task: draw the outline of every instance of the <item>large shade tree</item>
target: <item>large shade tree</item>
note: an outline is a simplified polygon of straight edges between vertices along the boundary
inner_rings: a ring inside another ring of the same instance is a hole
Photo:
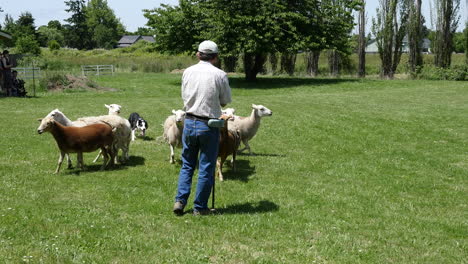
[[[244,69],[247,80],[255,80],[258,73],[262,71],[268,55],[273,53],[294,54],[301,49],[307,51],[318,48],[340,44],[336,40],[344,32],[346,38],[352,23],[352,17],[344,24],[339,22],[332,17],[324,17],[344,10],[333,9],[328,5],[323,4],[324,13],[321,7],[323,1],[315,0],[231,0],[180,0],[177,7],[163,5],[159,8],[145,11],[145,15],[148,19],[147,25],[155,30],[158,47],[163,51],[176,53],[195,50],[197,43],[205,39],[211,39],[218,43],[223,58],[227,60],[242,56]],[[345,1],[347,6],[355,5],[358,1]]]
[[[64,20],[69,23],[64,26],[65,44],[69,47],[80,49],[89,49],[93,48],[92,37],[88,28],[86,18],[86,9],[85,0],[69,0],[65,2],[67,8],[65,11],[71,14],[71,16]]]
[[[115,16],[114,12],[108,5],[107,0],[90,0],[86,8],[86,22],[94,47],[101,48],[105,48],[109,49],[114,47],[119,39],[124,33],[125,29],[119,19]]]

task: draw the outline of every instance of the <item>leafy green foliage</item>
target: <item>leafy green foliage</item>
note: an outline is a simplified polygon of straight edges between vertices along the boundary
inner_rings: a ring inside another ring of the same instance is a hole
[[[33,35],[26,35],[18,38],[16,42],[16,52],[22,54],[28,54],[39,55],[41,54],[41,50],[39,44]]]
[[[71,13],[71,17],[64,20],[70,24],[64,25],[64,30],[66,45],[73,48],[84,49],[88,49],[92,48],[92,36],[89,31],[86,21],[85,4],[85,0],[70,0],[64,2],[68,8],[64,11]]]
[[[48,42],[48,46],[50,51],[55,51],[59,50],[61,46],[60,45],[56,40],[52,40]]]
[[[37,29],[38,36],[38,41],[42,47],[48,46],[48,42],[54,41],[60,45],[58,46],[62,46],[65,42],[64,36],[62,31],[54,27],[46,26],[42,26]]]
[[[149,10],[144,10],[144,15],[148,20],[147,25],[153,30],[156,37],[157,48],[162,52],[173,54],[188,52],[192,52],[197,49],[195,45],[200,39],[200,33],[199,24],[204,17],[203,13],[199,9],[197,5],[190,3],[193,1],[185,0],[179,0],[179,6],[174,6],[162,4],[160,8]]]
[[[172,53],[193,52],[200,41],[210,39],[218,43],[221,56],[226,57],[236,57],[243,53],[244,59],[244,68],[248,79],[254,80],[263,67],[267,53],[276,52],[296,52],[300,50],[308,50],[326,47],[332,47],[343,51],[347,50],[348,35],[353,25],[351,11],[359,5],[362,1],[340,1],[340,5],[334,5],[334,1],[303,0],[295,1],[273,0],[236,0],[232,1],[222,0],[205,1],[201,0],[179,0],[179,6],[162,5],[159,9],[145,10],[145,15],[148,19],[147,25],[155,30],[158,46],[161,51]]]
[[[88,2],[86,10],[86,23],[90,33],[93,42],[93,47],[100,48],[104,48],[109,49],[114,47],[117,43],[117,42],[124,33],[125,31],[124,27],[120,21],[116,17],[113,10],[109,7],[106,0],[92,0]]]

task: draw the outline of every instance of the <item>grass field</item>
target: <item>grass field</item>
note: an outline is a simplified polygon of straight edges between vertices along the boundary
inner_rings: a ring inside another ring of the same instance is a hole
[[[225,181],[216,185],[217,215],[198,217],[187,214],[178,218],[171,213],[180,164],[169,164],[169,148],[157,140],[162,133],[162,122],[172,109],[181,108],[180,75],[140,73],[120,73],[115,76],[95,79],[101,86],[116,88],[118,92],[97,92],[39,93],[37,98],[0,98],[0,202],[0,263],[337,263],[466,263],[468,256],[468,121],[468,82],[432,81],[282,78],[260,78],[257,83],[245,83],[242,76],[231,76],[234,107],[239,115],[249,115],[251,103],[265,105],[273,111],[273,116],[264,118],[258,134],[251,142],[253,155],[238,155],[237,173],[225,166]],[[88,171],[64,170],[53,176],[59,152],[50,134],[37,135],[38,119],[57,107],[71,119],[107,113],[104,104],[122,104],[124,117],[135,111],[149,121],[149,129],[146,140],[140,138],[131,145],[129,163],[109,171],[99,172],[100,163],[92,164],[95,153],[84,155]]]

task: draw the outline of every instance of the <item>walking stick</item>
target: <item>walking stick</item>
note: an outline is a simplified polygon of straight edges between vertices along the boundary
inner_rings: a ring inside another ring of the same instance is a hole
[[[212,210],[215,210],[215,182],[216,176],[215,178],[216,172],[216,168],[215,171],[213,175],[213,179],[212,194]]]

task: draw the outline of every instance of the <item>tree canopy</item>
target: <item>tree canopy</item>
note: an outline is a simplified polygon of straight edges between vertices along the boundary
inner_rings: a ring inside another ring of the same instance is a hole
[[[199,42],[205,39],[210,39],[218,43],[222,56],[244,56],[244,67],[248,79],[254,80],[257,73],[261,70],[267,54],[273,52],[293,52],[329,48],[343,50],[347,48],[349,33],[353,26],[353,19],[351,10],[359,5],[362,1],[340,1],[340,5],[336,4],[337,0],[220,0],[179,0],[179,6],[162,5],[158,8],[150,10],[145,10],[145,17],[149,19],[147,25],[155,31],[158,48],[163,52],[173,53],[188,52],[193,52]]]

